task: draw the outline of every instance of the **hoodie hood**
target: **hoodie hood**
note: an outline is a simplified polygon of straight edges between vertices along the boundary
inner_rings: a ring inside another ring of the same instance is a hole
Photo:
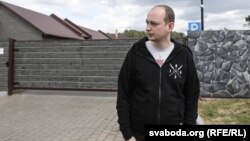
[[[146,57],[152,61],[156,62],[155,61],[153,57],[149,51],[148,50],[146,46],[146,42],[149,41],[148,37],[145,37],[143,38],[134,44],[134,47],[135,51],[138,55]],[[189,48],[184,45],[181,44],[177,42],[173,39],[171,39],[171,42],[175,43],[174,44],[174,48],[173,50],[167,59],[168,60],[169,60],[175,56],[180,51],[183,49],[189,49],[187,50],[191,51]]]

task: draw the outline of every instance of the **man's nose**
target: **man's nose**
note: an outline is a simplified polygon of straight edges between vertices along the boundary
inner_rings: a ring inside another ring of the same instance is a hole
[[[147,24],[146,27],[146,31],[150,31],[151,29],[151,28],[150,24]]]

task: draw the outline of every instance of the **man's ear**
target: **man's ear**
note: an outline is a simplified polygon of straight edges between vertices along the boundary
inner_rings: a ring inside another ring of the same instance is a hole
[[[169,31],[171,31],[172,32],[174,28],[174,22],[170,22],[169,24],[168,22],[168,27]]]

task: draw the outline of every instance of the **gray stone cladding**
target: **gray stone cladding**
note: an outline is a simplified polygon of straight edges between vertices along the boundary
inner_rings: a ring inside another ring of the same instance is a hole
[[[190,32],[188,32],[188,45],[191,49],[193,53],[194,59],[197,69],[198,76],[200,80],[200,84],[201,96],[208,97],[246,97],[250,98],[250,30],[233,31],[229,30],[220,30],[216,31]]]

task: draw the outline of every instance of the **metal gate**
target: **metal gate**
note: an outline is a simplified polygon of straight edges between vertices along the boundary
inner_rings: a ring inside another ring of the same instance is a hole
[[[131,46],[134,40],[108,40],[76,41],[25,41],[16,41],[12,40],[12,46],[10,46],[9,63],[10,61],[9,70],[9,77],[10,81],[9,86],[9,93],[12,93],[12,89],[42,89],[65,90],[88,90],[111,91],[115,91],[117,86],[117,77],[122,63],[126,53]]]
[[[9,73],[8,92],[10,96],[14,89],[24,89],[57,90],[77,90],[100,91],[117,91],[117,80],[119,71],[127,52],[131,47],[133,43],[138,40],[94,40],[84,41],[68,40],[46,41],[20,41],[10,40],[9,57]],[[185,43],[186,40],[182,39],[178,41]]]
[[[9,53],[8,54],[9,46],[9,41],[5,39],[1,39],[0,42],[0,92],[3,93],[3,92],[5,93],[8,89],[8,68],[7,64]]]

